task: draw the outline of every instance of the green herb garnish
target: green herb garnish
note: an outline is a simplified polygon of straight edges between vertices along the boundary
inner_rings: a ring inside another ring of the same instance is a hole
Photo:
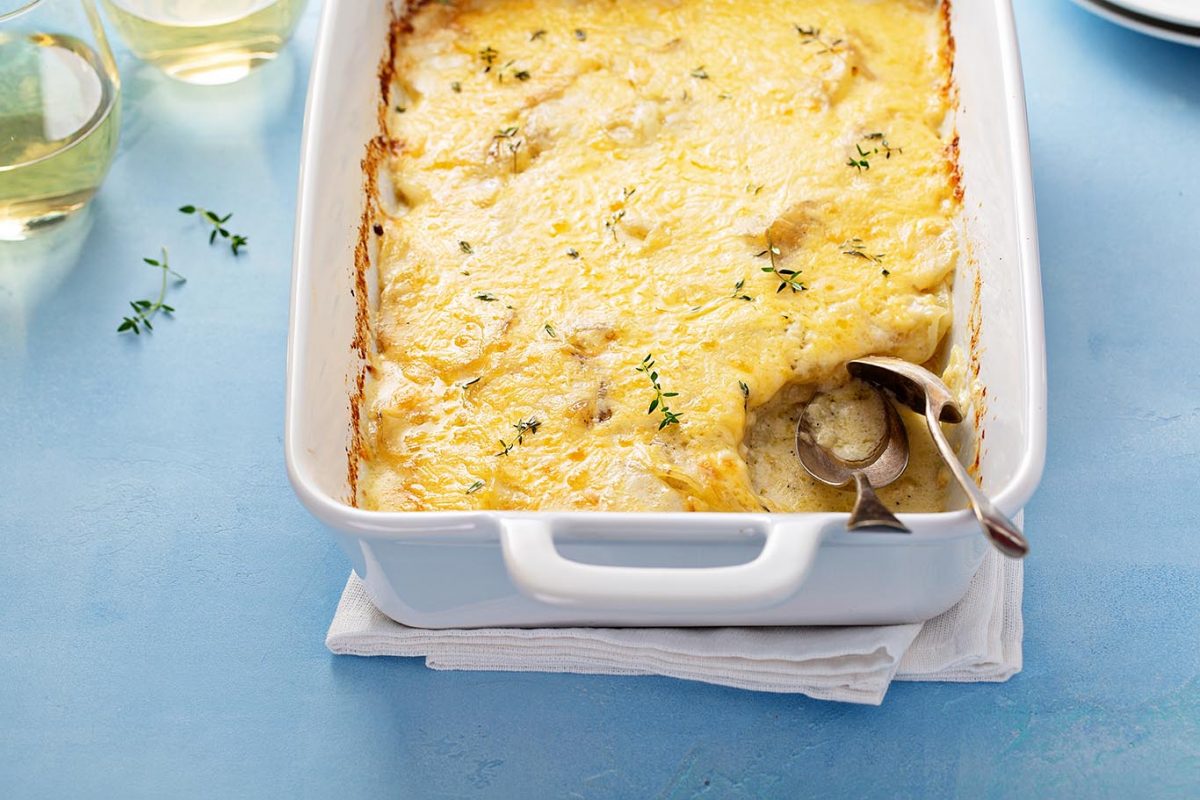
[[[529,42],[535,41],[542,38],[546,35],[547,31],[543,29],[540,29],[533,32],[530,36]]]
[[[498,56],[498,52],[489,45],[479,52],[479,56],[485,65],[483,72],[486,73],[490,72]]]
[[[701,80],[708,80],[709,76],[703,65],[702,66],[692,69],[690,73],[691,77]]]
[[[802,27],[798,25],[794,25],[795,29],[800,36],[804,46],[815,44],[820,46],[819,54],[839,52],[838,48],[844,44],[844,40],[839,38],[831,41],[827,41],[821,37],[821,29],[814,26]]]
[[[498,300],[498,298],[492,294],[488,292],[480,292],[475,295],[475,299],[477,299],[486,302],[494,302]]]
[[[585,41],[587,38],[587,34],[585,30],[581,29],[574,29],[574,37],[579,41]]]
[[[890,159],[892,152],[903,154],[902,148],[894,148],[890,146],[883,132],[873,132],[865,135],[863,140],[871,141],[875,141],[879,142],[879,147],[883,148],[885,155],[885,159]],[[877,149],[872,152],[879,152]]]
[[[144,262],[162,272],[160,291],[156,299],[152,301],[147,299],[130,301],[129,304],[134,312],[134,316],[124,316],[117,330],[119,334],[130,330],[138,336],[143,330],[153,331],[152,319],[159,311],[172,316],[176,309],[164,302],[168,287],[168,277],[173,276],[177,285],[186,282],[186,278],[170,268],[167,250],[163,246],[161,260],[144,258]]]
[[[460,250],[465,254],[472,254],[473,250],[472,246],[469,242],[460,240],[458,243]]]
[[[508,456],[514,447],[523,443],[524,436],[527,434],[531,435],[536,433],[540,427],[542,423],[533,416],[527,420],[521,420],[512,426],[517,432],[516,438],[510,442],[506,442],[502,439],[499,440],[503,450],[495,454],[497,457]]]
[[[745,283],[745,279],[739,279],[735,284],[734,289],[730,296],[731,299],[736,299],[749,302],[751,302],[755,299],[747,294],[741,293]]]
[[[567,250],[566,253],[570,258],[576,259],[580,258],[580,254],[578,250],[572,247]]]
[[[853,257],[860,258],[877,264],[882,262],[886,254],[881,253],[877,254],[870,254],[863,249],[865,246],[863,241],[859,238],[854,238],[844,242],[839,246],[843,254]]]
[[[550,324],[548,323],[544,325],[544,329],[548,336],[552,338],[557,338],[557,334],[555,328]]]
[[[248,244],[248,239],[245,235],[231,233],[224,225],[232,218],[232,213],[221,216],[204,208],[189,204],[177,209],[182,213],[189,215],[197,215],[213,228],[210,234],[209,241],[210,245],[214,243],[218,236],[230,240],[231,249],[234,255],[238,255],[240,249]]]
[[[754,255],[757,257],[769,257],[770,266],[761,268],[763,272],[771,273],[782,280],[775,292],[780,293],[786,288],[791,288],[793,293],[806,290],[805,286],[798,280],[799,272],[791,269],[782,269],[778,266],[777,258],[781,256],[781,250],[768,239],[768,248]]]
[[[512,156],[512,171],[515,175],[518,171],[518,153],[523,144],[523,140],[516,138],[520,128],[516,126],[511,126],[498,130],[493,137],[493,140],[499,148],[502,142],[504,146]]]
[[[478,491],[484,487],[484,482],[480,480],[477,480],[467,487],[464,493],[468,495],[473,494]]]
[[[868,158],[879,153],[881,147],[886,159],[890,159],[893,152],[903,153],[902,148],[892,148],[887,141],[884,132],[873,132],[865,135],[861,141],[878,142],[878,145],[868,150],[864,150],[860,143],[856,143],[857,158],[851,156],[848,160],[848,166],[854,167],[860,171],[864,169],[869,169],[870,165]]]
[[[617,241],[617,225],[627,212],[623,208],[610,216],[605,222],[605,227],[612,235],[614,241]]]
[[[657,429],[662,430],[670,425],[678,425],[682,413],[677,413],[670,410],[667,403],[667,398],[678,397],[678,392],[664,392],[659,381],[659,374],[655,368],[655,363],[652,354],[648,354],[635,370],[647,375],[655,392],[655,396],[648,408],[648,414],[653,414],[656,409],[661,411],[663,418]]]
[[[457,93],[461,93],[462,89],[462,84],[458,81],[453,81],[450,85],[453,92]]]
[[[859,171],[870,168],[868,157],[877,151],[864,151],[860,144],[856,143],[855,147],[859,158],[855,158],[852,154],[848,159],[847,165],[855,168]]]

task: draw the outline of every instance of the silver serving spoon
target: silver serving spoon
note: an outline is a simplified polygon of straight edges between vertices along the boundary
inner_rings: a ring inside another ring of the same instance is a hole
[[[1029,548],[1027,540],[1017,527],[984,495],[962,464],[942,431],[939,421],[958,423],[963,422],[963,415],[947,386],[936,376],[923,368],[900,359],[885,357],[869,357],[850,361],[846,366],[851,375],[890,392],[901,402],[925,416],[930,433],[942,457],[967,496],[972,509],[990,542],[1002,553],[1013,558],[1025,557]]]
[[[892,483],[903,473],[908,463],[909,454],[906,430],[890,400],[880,392],[886,419],[886,432],[871,453],[861,461],[845,461],[817,443],[807,413],[801,412],[796,434],[796,447],[801,464],[815,479],[830,486],[843,487],[854,482],[857,495],[855,504],[847,524],[849,531],[873,527],[883,527],[905,532],[910,531],[880,500],[874,490]]]

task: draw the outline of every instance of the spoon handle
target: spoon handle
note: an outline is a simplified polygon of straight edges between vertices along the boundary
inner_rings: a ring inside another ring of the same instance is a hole
[[[856,530],[874,527],[882,527],[905,532],[911,532],[879,499],[865,474],[857,469],[853,474],[857,492],[856,502],[847,524],[848,530]]]
[[[941,428],[939,421],[940,413],[928,413],[939,409],[929,409],[925,415],[930,433],[943,459],[967,496],[972,509],[989,540],[995,548],[1005,555],[1014,558],[1023,558],[1028,552],[1028,542],[1019,529],[984,495],[958,458]]]

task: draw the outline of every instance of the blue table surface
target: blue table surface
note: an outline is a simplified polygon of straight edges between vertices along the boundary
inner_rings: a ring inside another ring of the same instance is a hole
[[[287,56],[239,86],[187,91],[122,55],[126,88],[121,151],[79,238],[80,253],[48,253],[44,265],[0,263],[0,797],[312,796],[547,797],[1196,797],[1200,793],[1200,380],[1195,349],[1200,330],[1200,52],[1121,30],[1061,0],[1018,0],[1039,211],[1049,353],[1050,447],[1045,479],[1026,516],[1035,551],[1027,564],[1025,670],[1004,685],[896,684],[881,708],[833,704],[664,679],[430,671],[419,660],[336,658],[322,641],[349,568],[333,540],[299,505],[285,477],[282,450],[284,355],[298,149],[317,10],[311,7]],[[126,300],[153,293],[156,277],[140,260],[163,245],[190,282],[174,295],[179,314],[147,339],[114,334]],[[199,225],[174,210],[187,201],[234,213],[233,228],[250,234],[250,248],[240,259],[208,246]]]

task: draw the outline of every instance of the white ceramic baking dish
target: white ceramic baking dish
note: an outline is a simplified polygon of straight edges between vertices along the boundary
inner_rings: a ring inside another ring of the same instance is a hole
[[[363,367],[363,351],[355,346],[361,289],[373,301],[374,275],[359,276],[354,253],[371,221],[362,172],[368,142],[379,134],[380,64],[386,52],[390,0],[327,0],[319,33],[305,120],[289,334],[285,446],[288,474],[302,503],[335,533],[378,608],[401,623],[424,627],[583,625],[686,625],[875,624],[921,621],[944,611],[962,596],[987,547],[968,511],[901,515],[913,534],[846,533],[844,514],[372,512],[353,507],[347,454],[353,450],[352,412]],[[1045,387],[1042,307],[1024,99],[1010,0],[954,0],[950,26],[957,45],[955,79],[959,94],[956,120],[965,193],[964,228],[974,256],[957,274],[952,341],[974,356],[983,396],[976,417],[982,484],[1006,513],[1017,514],[1039,481],[1045,452]]]

